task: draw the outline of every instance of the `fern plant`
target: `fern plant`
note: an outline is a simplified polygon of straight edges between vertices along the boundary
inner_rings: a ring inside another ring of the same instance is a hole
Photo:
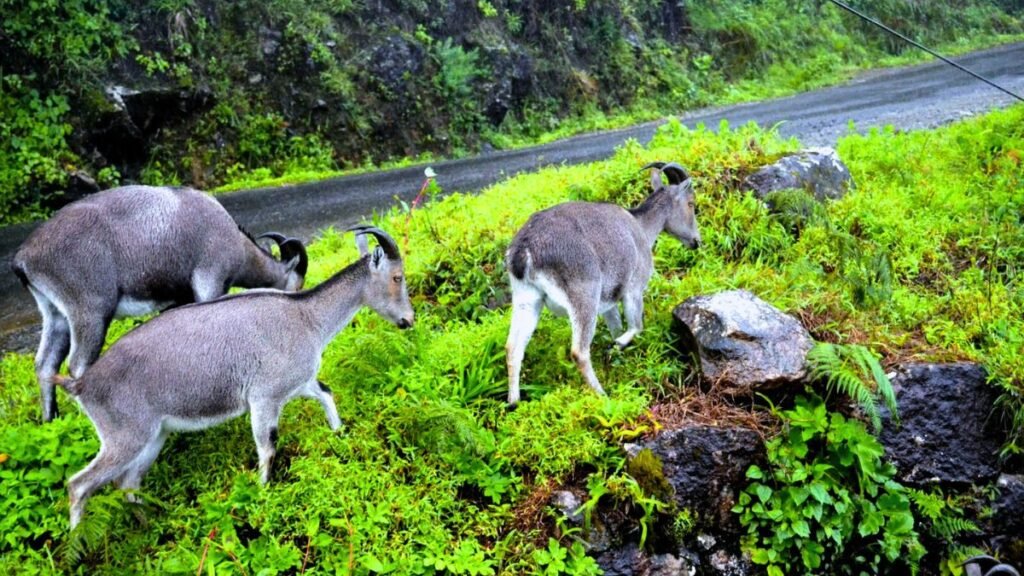
[[[961,542],[965,537],[975,536],[981,532],[977,524],[966,518],[963,510],[952,497],[945,496],[939,488],[933,488],[927,491],[918,489],[908,489],[908,494],[915,510],[924,534],[930,540],[934,541],[933,548],[944,548],[940,565],[941,573],[958,576],[964,573],[963,566],[964,561],[974,555],[987,552],[975,546],[966,545]]]
[[[58,547],[58,556],[65,565],[74,566],[78,564],[91,554],[106,549],[110,538],[116,531],[113,527],[116,522],[125,515],[127,503],[124,494],[118,490],[93,496],[88,503],[88,513],[84,515],[80,524],[68,534],[68,538]],[[109,561],[108,557],[103,561]]]
[[[899,423],[895,395],[890,381],[875,355],[864,346],[849,344],[836,344],[817,342],[807,355],[811,379],[824,381],[829,393],[841,393],[856,401],[869,418],[876,433],[881,429],[881,419],[878,405],[879,399],[885,404],[894,422]]]

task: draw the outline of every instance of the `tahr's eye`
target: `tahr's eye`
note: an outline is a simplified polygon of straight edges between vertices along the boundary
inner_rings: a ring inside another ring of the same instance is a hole
[[[402,277],[401,275],[397,275],[393,277],[393,282],[397,284],[400,284],[402,281]]]

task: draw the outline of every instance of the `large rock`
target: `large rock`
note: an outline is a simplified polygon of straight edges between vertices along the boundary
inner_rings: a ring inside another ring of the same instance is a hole
[[[417,42],[396,35],[387,38],[380,44],[370,49],[371,56],[366,63],[370,72],[384,90],[386,97],[394,99],[403,104],[411,103],[415,98],[414,80],[423,70],[426,53],[423,47]]]
[[[639,548],[638,510],[618,507],[611,497],[605,497],[593,512],[589,529],[582,536],[586,539],[588,551],[596,560],[606,575],[685,576],[740,576],[759,573],[740,550],[741,527],[730,510],[735,504],[737,496],[746,484],[745,472],[752,463],[764,464],[765,453],[761,437],[754,431],[746,428],[694,425],[670,430],[663,430],[652,438],[624,446],[629,458],[628,471],[643,487],[644,492],[673,505],[658,517],[648,533],[645,548]],[[552,494],[550,502],[571,525],[581,526],[582,520],[573,514],[583,502],[578,492],[565,490]],[[685,514],[696,521],[681,533],[676,522],[676,514]]]
[[[892,380],[898,403],[901,426],[886,422],[880,437],[889,458],[898,468],[900,481],[911,484],[978,485],[994,481],[999,474],[998,451],[1006,439],[992,410],[999,392],[987,383],[985,369],[972,363],[932,364],[915,363],[900,366]]]
[[[992,535],[990,539],[990,546],[1003,561],[1010,563],[1019,568],[1024,568],[1024,475],[1016,475],[1002,474],[996,484],[999,495],[992,504],[992,514],[989,531]]]
[[[707,296],[698,296],[686,300],[673,311],[675,325],[684,352],[695,352],[700,362],[700,368],[705,378],[724,386],[727,393],[746,394],[759,390],[767,390],[803,381],[807,375],[806,355],[813,345],[812,337],[795,318],[784,314],[748,291],[734,290]]]
[[[673,500],[678,508],[690,510],[699,519],[703,528],[713,528],[718,534],[739,532],[739,524],[730,510],[735,504],[738,494],[746,484],[745,474],[750,465],[764,462],[765,450],[759,433],[746,428],[696,425],[673,430],[667,430],[640,444],[627,445],[627,453],[634,457],[643,449],[649,449],[661,463],[664,476],[674,491]]]
[[[485,60],[490,62],[491,73],[483,79],[481,91],[485,95],[483,99],[483,114],[494,127],[500,125],[509,111],[519,108],[522,102],[530,92],[532,87],[533,61],[527,53],[516,46],[512,50],[485,50]]]
[[[1002,474],[996,484],[999,494],[998,498],[992,504],[992,526],[994,531],[1006,534],[1015,534],[1024,539],[1024,475],[1016,475]]]
[[[209,89],[183,90],[168,87],[136,88],[117,85],[107,87],[106,93],[112,108],[104,114],[86,138],[106,162],[117,165],[128,176],[132,175],[133,169],[145,163],[152,138],[161,128],[180,124],[212,106],[214,99]]]
[[[789,189],[803,189],[811,193],[819,200],[839,198],[854,187],[851,175],[848,168],[839,158],[835,150],[828,148],[812,148],[782,158],[775,163],[764,167],[746,178],[743,187],[752,191],[759,198],[763,199],[772,192]]]

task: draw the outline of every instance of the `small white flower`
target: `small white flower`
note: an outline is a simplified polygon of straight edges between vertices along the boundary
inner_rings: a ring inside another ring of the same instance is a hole
[[[436,177],[436,174],[432,167],[427,167],[424,171],[425,176],[428,178],[432,178]]]

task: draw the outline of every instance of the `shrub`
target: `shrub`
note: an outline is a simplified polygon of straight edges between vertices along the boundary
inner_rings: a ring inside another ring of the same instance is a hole
[[[765,565],[770,575],[819,572],[838,574],[887,573],[901,567],[915,572],[926,551],[920,542],[911,508],[909,491],[894,480],[895,469],[883,461],[884,449],[861,423],[827,411],[820,397],[811,393],[797,398],[793,409],[776,412],[784,425],[781,434],[767,443],[768,469],[753,465],[746,472],[752,482],[741,494],[734,509],[747,531],[743,544],[756,564]]]

